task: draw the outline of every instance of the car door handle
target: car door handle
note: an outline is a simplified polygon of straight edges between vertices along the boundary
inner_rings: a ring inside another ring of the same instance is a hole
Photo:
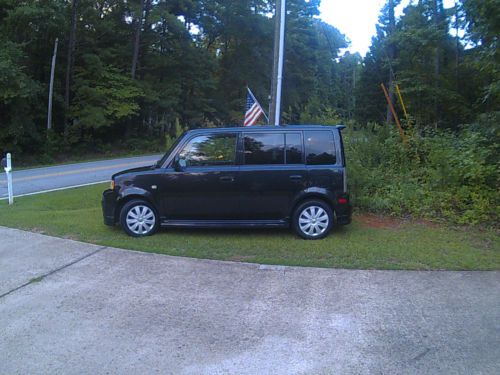
[[[234,177],[232,176],[222,176],[219,178],[221,181],[228,182],[234,182]]]
[[[300,180],[304,177],[301,175],[291,175],[288,177],[292,180]]]

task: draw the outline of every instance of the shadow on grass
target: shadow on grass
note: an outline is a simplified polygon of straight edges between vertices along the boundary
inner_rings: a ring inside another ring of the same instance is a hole
[[[237,228],[202,228],[198,227],[186,228],[161,227],[155,235],[175,235],[194,238],[199,238],[209,236],[225,236],[229,237],[242,236],[249,236],[255,239],[255,237],[261,237],[265,238],[279,236],[286,236],[290,239],[302,239],[290,228],[267,228],[259,227]],[[349,226],[341,225],[343,226],[334,226],[329,236],[343,236],[349,232]],[[134,238],[128,236],[122,229],[120,225],[118,225],[109,228],[116,234],[120,234],[129,238]]]

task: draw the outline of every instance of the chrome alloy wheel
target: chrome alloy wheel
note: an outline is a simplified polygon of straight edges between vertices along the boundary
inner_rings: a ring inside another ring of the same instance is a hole
[[[300,213],[299,220],[299,226],[301,231],[308,236],[316,237],[322,234],[327,230],[329,223],[329,217],[327,212],[322,208],[318,206],[308,206]]]
[[[156,220],[155,215],[151,208],[147,206],[143,205],[135,205],[127,212],[126,223],[130,231],[138,235],[146,235],[154,228]]]

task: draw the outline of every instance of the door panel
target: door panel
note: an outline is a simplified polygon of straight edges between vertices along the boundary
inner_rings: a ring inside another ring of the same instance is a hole
[[[301,132],[286,133],[286,138],[284,132],[254,133],[243,134],[244,162],[240,169],[239,183],[242,194],[240,207],[242,216],[246,219],[257,220],[261,219],[272,220],[283,219],[289,215],[294,198],[304,189],[307,183],[307,174],[303,162],[302,141]]]
[[[160,192],[164,215],[167,219],[184,220],[222,220],[235,219],[238,215],[239,193],[237,187],[239,175],[239,167],[236,163],[238,133],[210,133],[194,136],[183,146],[176,158],[177,165],[176,170],[172,169],[167,170],[161,180]]]
[[[186,220],[225,220],[238,218],[239,212],[239,193],[236,185],[239,179],[239,166],[225,166],[223,167],[187,167],[185,171],[178,172],[171,170],[162,176],[162,185],[161,190],[163,211],[167,219]]]
[[[241,166],[239,181],[242,191],[240,210],[243,217],[250,220],[276,220],[283,219],[290,214],[291,205],[297,195],[306,188],[307,180],[307,173],[304,169],[304,166],[291,166],[282,165],[278,166]]]

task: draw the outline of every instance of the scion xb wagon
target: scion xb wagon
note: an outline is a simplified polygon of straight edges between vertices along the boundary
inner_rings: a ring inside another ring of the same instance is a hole
[[[334,225],[350,224],[352,211],[347,190],[346,167],[341,132],[344,126],[303,125],[299,126],[264,126],[191,130],[182,135],[165,155],[153,166],[125,170],[112,176],[111,188],[103,192],[102,205],[105,225],[120,224],[127,234],[137,237],[151,235],[161,227],[292,227],[297,234],[305,239],[319,239],[328,235]]]

